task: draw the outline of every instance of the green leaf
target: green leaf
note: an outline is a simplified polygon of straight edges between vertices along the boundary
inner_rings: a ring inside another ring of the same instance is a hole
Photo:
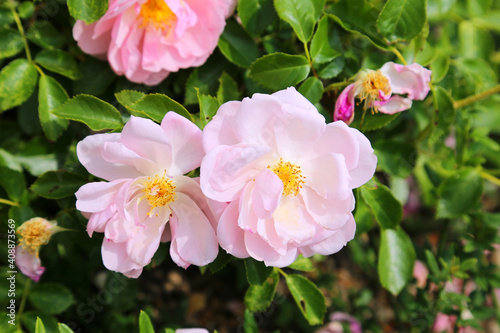
[[[65,35],[59,31],[48,21],[35,21],[28,29],[26,36],[30,41],[46,49],[50,49],[59,48],[63,47],[66,41]]]
[[[25,191],[26,186],[21,166],[16,159],[16,157],[8,152],[0,148],[0,184],[7,193],[8,197],[12,200],[16,202],[20,201]]]
[[[74,97],[53,111],[53,114],[62,118],[78,121],[83,123],[90,127],[93,131],[98,131],[106,129],[116,129],[122,126],[122,118],[120,113],[112,105],[93,96],[81,94]]]
[[[0,26],[7,25],[8,25],[14,22],[14,17],[10,9],[5,7],[0,7]]]
[[[400,202],[393,195],[389,188],[381,184],[377,184],[377,188],[369,188],[366,186],[360,187],[361,194],[366,204],[370,209],[377,221],[383,229],[396,228],[402,219],[403,215],[403,208]]]
[[[54,199],[60,199],[71,196],[83,185],[86,183],[86,180],[79,176],[62,170],[50,171],[43,174],[31,185],[30,189],[36,194],[45,198]]]
[[[427,0],[388,0],[384,6],[376,22],[378,31],[390,42],[393,43],[399,41],[409,41],[418,35],[422,30],[427,20],[426,13]]]
[[[273,269],[269,277],[265,280],[263,284],[259,285],[250,285],[245,295],[244,300],[246,307],[252,312],[261,312],[266,310],[270,305],[275,296],[276,290],[279,280],[279,275],[276,269]]]
[[[373,147],[375,150],[375,155],[378,157],[377,166],[387,173],[403,178],[409,177],[413,170],[417,157],[417,152],[416,148],[406,143],[396,141],[384,140],[380,140],[373,143]]]
[[[199,119],[199,126],[202,130],[216,113],[219,108],[221,104],[220,100],[216,98],[209,95],[198,94],[200,110]]]
[[[380,113],[372,114],[370,110],[366,110],[366,114],[363,122],[361,125],[362,112],[357,112],[353,121],[350,126],[358,129],[364,132],[372,131],[383,127],[387,125],[397,118],[402,114],[400,113],[396,113],[391,115],[389,114],[384,114]]]
[[[34,333],[36,330],[36,325],[37,317],[41,319],[45,328],[45,333],[58,333],[58,322],[55,317],[45,314],[39,311],[28,311],[23,314],[21,320],[22,323],[26,329],[27,332]]]
[[[315,17],[317,21],[322,14],[326,3],[326,0],[311,0],[313,4],[315,12]]]
[[[98,20],[100,17],[104,15],[108,8],[108,0],[67,0],[67,2],[70,14],[76,19],[85,21],[88,24]]]
[[[211,263],[207,265],[208,269],[213,273],[216,273],[223,269],[234,257],[229,254],[224,250],[219,248],[219,252],[215,260]]]
[[[341,0],[336,2],[331,6],[327,7],[327,13],[347,31],[360,34],[361,36],[365,37],[377,47],[385,50],[389,47],[377,30],[375,24],[375,18],[379,16],[379,10],[374,5],[367,1],[363,0]]]
[[[38,316],[37,318],[35,328],[35,333],[45,333],[46,331],[44,325],[42,321]]]
[[[336,57],[333,61],[323,64],[318,65],[314,66],[317,68],[317,73],[320,78],[326,79],[330,79],[335,77],[340,74],[343,70],[345,65],[345,60],[344,56],[338,56],[340,57]]]
[[[308,99],[312,104],[316,104],[321,100],[323,93],[324,89],[322,81],[315,77],[310,77],[302,83],[298,90],[298,92]]]
[[[430,250],[426,249],[425,252],[426,259],[427,263],[427,265],[434,276],[439,276],[440,272],[439,267],[434,255]]]
[[[21,34],[16,30],[8,28],[0,28],[0,59],[11,57],[15,55],[21,51],[24,47],[24,42]]]
[[[139,332],[142,333],[154,333],[154,329],[150,319],[147,313],[141,310],[139,318]]]
[[[311,259],[302,257],[302,254],[299,254],[298,258],[295,260],[296,261],[287,267],[296,270],[308,272],[314,271],[314,265]]]
[[[285,276],[286,282],[288,287],[300,310],[310,325],[315,325],[322,324],[324,316],[326,311],[325,298],[316,285],[306,278],[300,275],[291,274]]]
[[[415,251],[411,240],[405,232],[399,228],[398,230],[390,229],[382,230],[380,248],[379,254],[378,271],[379,276],[382,286],[394,295],[400,294],[399,293],[413,276],[413,270],[416,257]]]
[[[141,99],[146,96],[146,94],[142,92],[130,90],[124,90],[122,91],[114,94],[118,102],[122,105],[134,116],[147,117],[147,116],[144,112],[133,109],[133,105]]]
[[[446,136],[449,131],[450,126],[455,122],[456,113],[454,108],[454,104],[452,99],[449,93],[443,88],[439,86],[433,86],[432,92],[434,99],[434,104],[438,112],[438,124],[437,128],[440,129],[434,132],[442,136]]]
[[[432,83],[436,83],[442,80],[446,75],[449,69],[450,62],[450,58],[448,56],[442,55],[438,55],[440,56],[435,57],[430,64],[430,67],[432,71]]]
[[[481,177],[476,170],[470,169],[465,169],[453,175],[442,183],[439,189],[440,198],[437,207],[437,218],[450,218],[459,217],[473,210],[479,203],[483,190],[483,182]]]
[[[318,27],[311,41],[311,55],[313,62],[319,64],[329,62],[342,54],[342,50],[340,48],[341,43],[337,27],[333,20],[329,16],[325,16],[318,22]]]
[[[34,91],[38,78],[38,73],[35,66],[26,59],[15,59],[2,69],[0,73],[0,112],[1,112],[19,105],[28,99]]]
[[[236,100],[236,101],[241,100],[241,94],[240,94],[237,82],[228,74],[224,71],[219,79],[219,87],[217,91],[217,98],[223,103]]]
[[[296,84],[304,80],[308,75],[310,71],[309,63],[305,57],[298,55],[290,55],[282,53],[273,53],[257,59],[250,67],[250,74],[252,78],[265,87],[275,90],[280,90]]]
[[[276,13],[274,9],[272,0],[239,0],[237,10],[239,16],[245,29],[253,36],[257,36],[268,26],[276,19]]]
[[[38,95],[39,101],[39,116],[42,127],[46,136],[49,140],[54,141],[61,135],[68,125],[68,120],[60,118],[50,112],[53,111],[69,99],[68,95],[64,89],[56,80],[49,76],[44,75],[40,78]]]
[[[17,10],[21,18],[26,19],[32,16],[34,12],[35,8],[33,2],[27,1],[23,1],[17,8]]]
[[[59,333],[74,333],[74,331],[69,327],[65,324],[61,323],[58,324],[59,329]]]
[[[273,271],[273,267],[266,266],[263,262],[255,260],[252,258],[248,258],[244,260],[245,264],[247,280],[252,285],[260,285],[264,283]]]
[[[38,309],[47,314],[59,314],[65,311],[70,306],[75,303],[72,293],[65,287],[59,284],[46,283],[48,284],[38,284],[34,285],[29,294],[29,298],[32,304]]]
[[[180,104],[169,97],[165,95],[159,94],[150,94],[145,96],[131,106],[133,109],[142,112],[148,116],[148,117],[157,122],[161,122],[167,112],[173,111],[186,118],[194,122],[193,116]]]
[[[274,0],[275,9],[281,19],[289,23],[292,27],[300,41],[306,43],[311,39],[316,21],[315,12],[315,8],[311,0]]]
[[[254,40],[242,27],[242,26],[234,21],[230,20],[227,23],[223,33],[222,34],[219,39],[218,46],[223,55],[229,60],[239,66],[248,67],[258,58],[258,49]]]
[[[43,67],[49,70],[67,77],[76,81],[81,75],[75,59],[65,51],[59,50],[53,49],[55,50],[44,50],[37,54],[34,61],[39,64]]]
[[[255,318],[253,314],[249,309],[245,309],[243,327],[245,333],[259,333],[259,331]]]

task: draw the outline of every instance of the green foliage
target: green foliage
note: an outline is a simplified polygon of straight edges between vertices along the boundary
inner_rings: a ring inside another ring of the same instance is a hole
[[[62,170],[60,171],[49,171],[40,176],[32,185],[30,189],[39,196],[50,199],[61,199],[69,196],[73,196],[80,186],[81,186],[85,183],[85,179],[80,176]]]
[[[272,269],[270,275],[260,284],[254,284],[250,285],[245,295],[244,300],[245,304],[249,311],[254,312],[261,312],[267,310],[273,300],[275,296],[279,280],[279,275],[276,269]],[[250,277],[248,280],[250,281]]]
[[[254,36],[258,35],[268,26],[274,21],[276,17],[276,13],[274,9],[272,0],[239,0],[237,9],[240,18],[244,27],[250,34]]]
[[[68,6],[70,14],[76,19],[85,21],[88,24],[98,20],[105,13],[108,8],[108,0],[68,0]]]
[[[315,14],[315,8],[311,0],[274,0],[275,9],[279,17],[291,25],[300,41],[306,43],[311,39],[316,19]]]
[[[68,120],[60,118],[51,113],[54,110],[66,102],[69,98],[68,94],[60,84],[56,80],[48,76],[44,75],[40,78],[38,96],[39,108],[39,116],[41,124],[45,134],[49,140],[55,141],[63,132],[68,126]]]
[[[139,317],[139,332],[142,333],[154,333],[154,329],[150,319],[147,313],[143,311],[141,311]]]
[[[221,51],[226,57],[229,60],[237,65],[244,67],[248,67],[258,58],[258,48],[253,39],[239,24],[234,21],[229,21],[226,26],[224,31],[219,40],[218,46]]]
[[[464,169],[444,181],[439,188],[440,199],[437,208],[437,216],[440,218],[447,218],[458,217],[469,212],[477,206],[483,192],[483,182],[476,170],[468,169]]]
[[[36,67],[28,61],[24,59],[16,59],[11,62],[0,71],[0,95],[2,98],[0,101],[0,112],[4,111],[19,105],[26,101],[34,91],[38,78],[38,73]]]
[[[377,20],[377,28],[382,35],[390,42],[405,41],[409,41],[418,35],[421,31],[425,24],[427,19],[426,14],[426,10],[427,0],[388,0],[384,6]]]
[[[403,230],[400,228],[396,230],[392,229],[386,229],[381,232],[381,240],[379,254],[378,269],[378,273],[382,286],[395,295],[399,294],[404,287],[413,276],[413,269],[416,257],[415,251],[411,240]]]
[[[370,209],[375,219],[383,229],[393,229],[397,228],[403,216],[403,209],[401,203],[397,200],[386,186],[379,184],[378,183],[376,188],[371,188],[365,185],[366,186],[361,187],[361,194],[365,203]]]
[[[21,34],[16,30],[8,28],[0,28],[0,59],[11,57],[19,53],[23,49],[24,45],[23,39]]]
[[[297,55],[292,55],[281,53],[273,53],[260,58],[253,63],[250,68],[251,75],[257,82],[266,87],[275,90],[282,89],[301,82],[308,76],[310,69],[309,63],[305,57]]]
[[[292,275],[286,275],[285,277],[287,285],[300,310],[310,325],[317,325],[323,323],[323,318],[326,311],[325,300],[324,296],[314,283],[303,276],[294,274]]]
[[[39,310],[45,313],[50,314],[59,314],[66,310],[70,306],[75,302],[74,298],[70,290],[63,286],[59,284],[36,284],[30,291],[29,298],[32,304]]]

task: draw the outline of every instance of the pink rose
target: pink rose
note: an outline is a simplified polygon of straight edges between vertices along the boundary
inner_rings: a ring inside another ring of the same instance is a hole
[[[130,81],[152,85],[157,84],[167,77],[170,72],[175,72],[182,68],[195,67],[202,65],[216,48],[218,40],[224,29],[226,16],[231,15],[237,0],[110,0],[108,12],[98,21],[89,25],[82,21],[77,21],[73,29],[73,36],[82,50],[87,53],[102,58],[107,58],[113,70],[119,75],[125,75]]]
[[[199,328],[193,328],[189,329],[178,329],[174,332],[177,333],[209,333],[209,331],[205,329]]]
[[[220,202],[229,202],[218,223],[217,232],[219,243],[229,253],[240,258],[252,257],[271,266],[283,267],[292,263],[300,252],[307,258],[315,253],[326,255],[337,252],[354,236],[356,224],[351,213],[355,203],[352,189],[361,186],[373,176],[377,160],[369,141],[363,134],[341,122],[326,124],[324,118],[313,105],[292,87],[270,95],[256,94],[241,101],[232,101],[222,105],[213,119],[204,129],[203,142],[206,153],[201,166],[201,189],[207,197]]]
[[[426,286],[429,273],[428,269],[427,268],[424,264],[424,263],[419,260],[416,260],[414,267],[413,273],[413,277],[416,279],[416,283],[417,287],[422,289]]]
[[[354,117],[355,97],[358,97],[364,104],[365,109],[372,108],[376,111],[388,114],[393,114],[410,108],[412,104],[412,100],[423,100],[427,95],[430,89],[429,84],[431,75],[431,71],[416,63],[409,65],[401,65],[389,62],[376,71],[366,69],[357,74],[356,81],[345,88],[339,96],[336,102],[334,114],[334,120],[341,120],[350,125]],[[398,95],[407,95],[405,97]]]
[[[48,221],[40,217],[36,217],[25,222],[18,228],[16,232],[19,236],[19,245],[15,247],[16,255],[16,264],[22,273],[37,283],[46,268],[41,266],[41,261],[39,257],[40,246],[48,243],[53,234],[61,230],[62,229],[56,226],[57,223],[53,221]]]
[[[93,232],[104,232],[102,251],[103,262],[108,269],[120,272],[129,277],[137,277],[141,274],[143,267],[149,263],[161,242],[171,241],[170,254],[174,262],[185,268],[191,264],[202,266],[214,260],[219,250],[214,230],[215,218],[206,199],[203,195],[198,182],[193,179],[182,175],[199,167],[203,154],[201,130],[187,119],[173,112],[168,112],[159,126],[150,120],[132,116],[121,133],[90,135],[77,145],[78,158],[90,173],[108,181],[90,183],[81,187],[76,194],[77,199],[76,207],[89,218],[87,230],[91,237]]]

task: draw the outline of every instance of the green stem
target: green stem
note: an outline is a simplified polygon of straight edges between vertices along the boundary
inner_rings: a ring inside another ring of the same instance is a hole
[[[23,296],[21,302],[18,313],[17,318],[18,322],[17,331],[22,333],[21,318],[27,299],[27,295],[28,297],[31,281],[31,279],[28,279],[25,285]]]
[[[313,66],[312,58],[311,57],[308,48],[307,43],[304,43],[304,48],[307,60],[308,60],[310,66],[314,76],[317,78],[318,76]]]
[[[288,276],[281,268],[277,268],[278,272],[286,278]]]
[[[407,65],[407,63],[405,59],[401,53],[394,47],[392,47],[391,50],[397,57],[402,63],[403,65]]]
[[[500,186],[500,179],[490,174],[483,170],[484,171],[480,171],[480,173],[481,177],[485,179],[498,186]]]
[[[340,88],[342,88],[352,83],[351,81],[341,81],[343,82],[339,82],[333,83],[327,86],[324,90],[325,92],[328,91],[336,90]]]
[[[24,44],[26,54],[27,58],[32,63],[32,59],[31,54],[29,48],[28,41],[25,35],[24,29],[22,25],[21,20],[19,16],[14,8],[12,4],[10,4],[10,8],[13,15],[18,29],[22,36]]]
[[[454,103],[454,107],[455,109],[459,109],[483,99],[500,92],[500,84],[497,85],[481,93],[465,98]]]
[[[19,207],[20,205],[18,203],[5,199],[0,198],[0,203],[6,204],[12,206]]]

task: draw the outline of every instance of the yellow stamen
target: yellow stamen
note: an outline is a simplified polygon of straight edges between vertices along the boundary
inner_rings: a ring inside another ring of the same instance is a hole
[[[150,216],[155,208],[160,207],[167,206],[176,200],[175,186],[172,180],[166,177],[165,172],[163,176],[154,175],[156,176],[154,178],[148,177],[148,181],[145,187],[142,191],[145,192],[145,196],[150,204],[151,208],[150,212],[148,212],[148,216]]]
[[[384,95],[390,94],[392,90],[388,78],[379,70],[375,71],[370,71],[365,75],[361,84],[361,91],[359,97],[361,100],[365,100],[365,108],[372,105],[375,100],[380,100],[379,92],[382,91]]]
[[[281,157],[280,160],[272,169],[269,165],[268,168],[270,169],[278,176],[283,183],[283,196],[292,195],[297,196],[299,193],[302,186],[305,182],[304,179],[307,177],[302,176],[301,167],[293,164],[289,162],[284,162]]]
[[[42,218],[34,218],[29,220],[24,223],[18,228],[16,232],[20,237],[19,243],[22,248],[32,254],[38,255],[39,250],[42,245],[47,244],[51,237],[51,233],[49,229],[47,223],[50,223]]]
[[[175,23],[177,19],[176,15],[172,11],[166,3],[165,0],[149,0],[141,6],[139,16],[143,19],[141,27],[144,28],[148,26],[151,26],[157,30],[164,30],[165,33],[168,33],[168,31]]]

